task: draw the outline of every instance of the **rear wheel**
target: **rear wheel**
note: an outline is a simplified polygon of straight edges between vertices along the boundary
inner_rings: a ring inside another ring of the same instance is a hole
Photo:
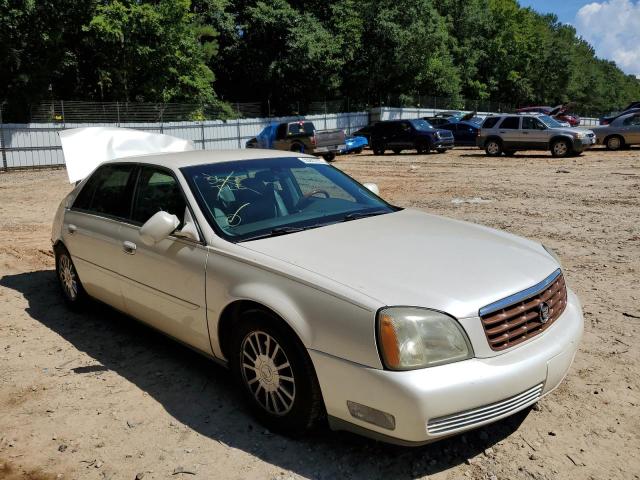
[[[486,141],[485,147],[485,151],[487,155],[492,156],[499,156],[501,155],[503,151],[502,146],[500,141],[493,139]]]
[[[392,150],[395,155],[396,153],[396,155],[400,154],[402,150],[400,149],[396,149],[398,148]]]
[[[312,364],[304,347],[287,328],[282,325],[282,321],[269,312],[259,309],[253,309],[240,314],[237,327],[233,333],[231,346],[230,365],[236,379],[240,384],[246,400],[257,417],[268,429],[289,432],[299,432],[311,428],[323,417],[324,409],[320,389]]]
[[[363,149],[364,148],[358,148],[353,151],[354,154],[358,154],[362,153]]]
[[[303,153],[304,151],[304,145],[298,143],[294,143],[290,148],[290,151],[294,152]]]
[[[560,158],[569,156],[573,152],[569,144],[568,140],[562,139],[554,141],[551,147],[551,152],[554,157]]]
[[[333,162],[336,156],[334,152],[330,152],[322,155],[322,157],[328,162]]]
[[[621,136],[615,135],[608,138],[607,139],[605,143],[606,148],[609,150],[615,151],[620,149],[624,147],[624,141]]]
[[[73,309],[78,309],[86,299],[87,295],[83,288],[76,270],[68,250],[62,245],[58,245],[55,249],[56,271],[58,279],[63,295],[66,304]]]
[[[444,149],[440,148],[442,149],[437,149],[437,152],[440,154],[442,154],[446,152],[446,149]]]
[[[374,144],[373,143],[372,148],[374,155],[384,155],[385,151],[385,149],[383,145],[381,144]]]

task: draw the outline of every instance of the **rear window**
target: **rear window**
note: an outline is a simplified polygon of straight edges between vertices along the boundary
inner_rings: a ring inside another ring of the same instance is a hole
[[[127,218],[129,214],[131,202],[132,176],[135,166],[130,164],[120,165],[116,164],[101,167],[93,174],[74,202],[73,208],[83,210],[108,217]]]
[[[520,117],[506,117],[502,122],[500,125],[500,128],[505,129],[519,129]]]
[[[496,125],[500,118],[501,117],[490,117],[486,118],[482,125],[482,128],[492,128]]]

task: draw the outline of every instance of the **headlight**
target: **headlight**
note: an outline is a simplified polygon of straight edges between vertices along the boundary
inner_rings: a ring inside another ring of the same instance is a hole
[[[438,131],[436,131],[435,134],[436,138],[440,139],[441,137],[441,133]]]
[[[377,319],[378,338],[383,362],[387,368],[394,370],[409,370],[427,367],[464,360],[472,357],[473,353],[470,343],[463,329],[455,319],[437,311],[413,307],[390,307],[379,311]]]
[[[559,265],[561,265],[561,261],[559,256],[550,248],[542,244],[542,246],[554,259],[558,264]]]
[[[579,132],[575,134],[575,138],[579,139],[583,139],[586,138],[586,132]]]

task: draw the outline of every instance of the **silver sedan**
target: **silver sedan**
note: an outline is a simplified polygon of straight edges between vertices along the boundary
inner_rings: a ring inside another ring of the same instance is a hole
[[[593,127],[592,129],[596,135],[596,144],[605,145],[608,150],[617,150],[631,145],[640,144],[640,113],[636,112],[620,116],[614,119],[610,124],[605,126]]]
[[[188,345],[231,369],[255,414],[269,429],[298,432],[327,420],[330,426],[405,445],[423,444],[490,423],[528,407],[559,386],[575,356],[584,326],[579,300],[567,286],[557,257],[538,243],[489,228],[394,206],[379,198],[376,185],[362,185],[321,159],[301,154],[266,150],[192,151],[125,158],[103,162],[62,201],[53,224],[52,240],[62,292],[70,308],[90,307],[89,297],[96,298]]]

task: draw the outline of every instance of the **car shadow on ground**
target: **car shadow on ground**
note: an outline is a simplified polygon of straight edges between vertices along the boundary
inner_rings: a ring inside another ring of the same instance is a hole
[[[270,433],[258,424],[242,404],[234,383],[224,368],[153,330],[104,305],[91,302],[83,313],[72,313],[63,302],[53,270],[43,270],[1,277],[0,285],[22,294],[28,303],[27,314],[65,339],[104,367],[123,377],[156,400],[178,421],[206,437],[244,451],[266,462],[309,478],[415,478],[433,474],[463,463],[515,432],[528,414],[528,409],[504,420],[466,434],[421,447],[411,448],[388,445],[344,432],[332,432],[327,427],[303,436],[292,438]],[[76,375],[85,371],[72,363],[67,368]]]

